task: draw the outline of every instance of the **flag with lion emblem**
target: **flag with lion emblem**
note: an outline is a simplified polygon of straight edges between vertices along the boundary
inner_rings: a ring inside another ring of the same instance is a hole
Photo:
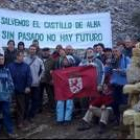
[[[97,73],[96,68],[91,66],[86,66],[88,67],[72,67],[61,70],[57,70],[52,73],[54,85],[55,91],[55,99],[58,100],[64,100],[76,98],[93,97],[96,95],[97,91]]]

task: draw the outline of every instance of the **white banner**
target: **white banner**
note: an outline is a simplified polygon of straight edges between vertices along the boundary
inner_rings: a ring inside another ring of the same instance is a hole
[[[61,44],[64,46],[68,45],[72,45],[74,48],[81,49],[86,49],[87,47],[91,47],[95,44],[100,43],[104,43],[106,47],[112,47],[112,37],[111,22],[111,18],[110,13],[98,13],[94,14],[72,15],[47,15],[33,14],[15,11],[11,11],[2,9],[0,11],[0,46],[6,46],[8,40],[12,39],[15,40],[16,44],[20,41],[23,41],[26,45],[27,49],[34,39],[35,39],[39,40],[41,48],[46,47],[55,48],[57,44]]]

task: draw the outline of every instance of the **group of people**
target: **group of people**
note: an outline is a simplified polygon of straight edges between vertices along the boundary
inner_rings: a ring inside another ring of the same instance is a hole
[[[74,115],[81,114],[82,118],[78,130],[81,131],[89,129],[92,127],[92,121],[93,117],[97,117],[101,119],[99,119],[100,128],[99,133],[103,133],[106,129],[109,119],[110,114],[113,113],[118,124],[119,124],[120,120],[120,106],[127,103],[127,96],[123,94],[123,87],[127,82],[126,71],[131,59],[133,46],[131,42],[127,42],[118,44],[111,49],[105,47],[102,43],[97,44],[92,47],[85,50],[85,54],[84,59],[75,54],[73,47],[69,45],[64,48],[62,45],[57,45],[55,50],[52,54],[50,48],[46,48],[40,49],[38,40],[34,40],[29,47],[28,52],[25,48],[24,42],[19,42],[16,49],[14,40],[9,40],[5,51],[0,47],[0,111],[2,112],[3,118],[0,125],[4,125],[10,138],[14,138],[18,136],[14,132],[14,127],[11,117],[11,105],[13,98],[16,103],[16,124],[19,129],[23,129],[26,126],[33,122],[37,114],[43,112],[43,101],[44,93],[46,93],[48,98],[48,111],[56,114],[56,122],[61,125],[66,124],[70,124],[74,116]],[[52,75],[51,75],[54,70],[67,68],[68,67],[88,66],[91,65],[97,68],[97,82],[98,96],[94,98],[72,99],[74,100],[69,99],[65,101],[55,101],[54,89]]]

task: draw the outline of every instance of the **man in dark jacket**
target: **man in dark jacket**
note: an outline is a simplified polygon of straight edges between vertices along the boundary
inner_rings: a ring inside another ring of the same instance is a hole
[[[66,125],[71,123],[72,119],[74,104],[72,99],[69,99],[64,101],[58,100],[56,103],[56,112],[57,116],[56,114],[57,122],[59,124],[63,124],[65,123]],[[66,55],[66,53],[64,49],[60,49],[59,54],[60,56],[55,66],[56,70],[58,70],[59,68],[59,70],[74,66],[75,64],[74,58],[72,56],[68,55]]]
[[[16,57],[16,61],[13,63],[9,65],[9,67],[13,80],[15,87],[15,91],[17,107],[17,120],[18,126],[19,128],[23,128],[24,117],[26,117],[25,115],[27,112],[27,110],[25,106],[25,101],[27,94],[31,93],[30,92],[30,89],[32,81],[32,78],[30,69],[29,65],[28,65],[22,61],[25,61],[23,60],[24,56],[23,52],[19,52],[21,51],[17,52]]]
[[[55,107],[54,92],[54,86],[53,88],[52,80],[51,71],[55,69],[55,62],[52,57],[50,51],[50,49],[48,48],[44,48],[42,51],[42,59],[44,63],[45,71],[45,73],[41,80],[40,89],[41,87],[40,102],[40,110],[42,113],[43,103],[43,96],[44,90],[45,88],[47,95],[48,93],[48,109],[49,107],[50,111],[54,111]]]
[[[5,64],[6,66],[15,61],[16,57],[16,53],[15,44],[14,40],[9,40],[7,44],[8,47],[7,48],[5,52]]]

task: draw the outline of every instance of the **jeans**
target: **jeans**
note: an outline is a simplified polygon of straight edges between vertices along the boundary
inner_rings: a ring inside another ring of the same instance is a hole
[[[13,125],[11,117],[10,108],[10,102],[0,101],[0,112],[2,112],[3,116],[3,123],[8,133],[11,134],[13,133]]]
[[[73,100],[68,100],[66,101],[57,101],[56,112],[57,110],[56,114],[57,112],[57,122],[71,121],[72,119],[73,108],[74,104],[73,105]]]

